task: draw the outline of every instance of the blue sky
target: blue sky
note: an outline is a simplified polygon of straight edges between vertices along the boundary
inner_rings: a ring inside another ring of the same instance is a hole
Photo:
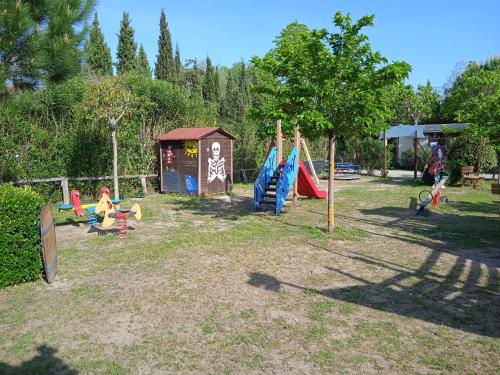
[[[112,51],[113,59],[116,59],[117,34],[123,10],[130,13],[137,43],[143,43],[152,68],[156,59],[160,10],[164,7],[174,43],[179,43],[182,60],[196,57],[203,60],[208,54],[214,63],[229,66],[242,59],[247,61],[254,55],[261,56],[273,46],[273,40],[287,24],[296,20],[313,28],[325,27],[332,31],[332,17],[335,11],[350,12],[355,19],[367,14],[375,14],[375,27],[367,30],[372,46],[390,60],[405,60],[414,67],[409,79],[410,84],[424,84],[429,79],[434,86],[439,87],[444,84],[456,66],[472,60],[480,61],[500,54],[500,0],[433,0],[266,0],[231,1],[227,0],[142,0],[98,0],[97,10],[105,37]]]

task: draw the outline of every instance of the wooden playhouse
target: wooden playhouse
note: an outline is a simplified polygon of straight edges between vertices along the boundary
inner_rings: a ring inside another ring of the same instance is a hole
[[[155,138],[159,142],[160,156],[160,180],[161,192],[172,192],[192,194],[210,194],[227,192],[231,189],[233,178],[233,142],[235,137],[218,127],[209,127],[205,128],[178,128]]]

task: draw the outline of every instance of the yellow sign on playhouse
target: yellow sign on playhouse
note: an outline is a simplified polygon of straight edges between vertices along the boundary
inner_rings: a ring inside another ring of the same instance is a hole
[[[187,140],[185,141],[184,142],[184,151],[186,156],[193,158],[197,157],[198,153],[198,142],[195,140]]]

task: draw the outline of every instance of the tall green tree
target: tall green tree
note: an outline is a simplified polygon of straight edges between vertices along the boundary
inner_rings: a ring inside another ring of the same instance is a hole
[[[466,131],[472,134],[488,140],[495,146],[498,157],[500,156],[500,58],[496,57],[482,64],[471,62],[462,74],[458,76],[446,93],[444,104],[444,111],[451,116],[454,120],[469,123],[469,127]],[[478,155],[478,166],[481,162],[481,155]]]
[[[409,123],[416,125],[423,123],[429,123],[436,120],[439,116],[440,104],[441,98],[439,94],[428,81],[426,85],[418,85],[417,90],[414,90],[413,86],[399,83],[389,88],[388,93],[388,98],[391,102],[392,114],[390,121],[391,124]]]
[[[5,92],[8,81],[14,91],[18,91],[23,89],[36,87],[41,77],[41,61],[40,57],[41,29],[42,23],[47,15],[47,9],[48,5],[43,1],[39,1],[35,7],[35,0],[22,2],[8,1],[4,1],[0,16],[0,94]]]
[[[205,73],[203,83],[203,96],[206,102],[217,102],[219,98],[219,79],[217,70],[214,67],[211,61],[210,57],[207,56],[206,61]]]
[[[174,66],[175,64],[175,74],[176,80],[178,83],[182,83],[183,79],[182,64],[181,60],[179,47],[177,43],[176,45],[175,52]]]
[[[85,62],[84,69],[85,73],[97,76],[109,76],[113,75],[112,60],[110,49],[106,43],[105,39],[100,27],[97,13],[95,13],[94,19],[90,31],[90,35],[85,45],[84,53],[85,55]]]
[[[96,0],[51,0],[49,3],[48,21],[43,35],[42,46],[44,76],[47,83],[59,83],[80,74],[83,55],[81,47],[88,33],[87,20],[95,6]]]
[[[365,16],[353,23],[348,13],[345,17],[338,11],[333,19],[336,32],[330,32],[325,29],[317,30],[309,30],[305,25],[295,22],[287,26],[275,41],[275,47],[262,58],[254,57],[253,62],[263,73],[262,92],[272,95],[270,113],[274,116],[281,116],[289,125],[298,122],[304,135],[313,139],[320,136],[328,136],[330,168],[328,194],[328,231],[332,232],[334,228],[334,178],[335,144],[338,136],[377,134],[383,128],[390,113],[389,104],[385,99],[384,91],[390,86],[406,78],[411,68],[407,63],[399,62],[388,64],[386,59],[378,52],[372,51],[367,36],[361,32],[363,28],[373,25],[374,16]]]
[[[149,78],[151,78],[151,69],[143,44],[141,43],[137,59],[137,69],[138,73],[145,76]]]
[[[118,61],[116,65],[118,75],[123,74],[129,72],[135,71],[137,67],[137,63],[136,59],[137,53],[137,45],[134,38],[134,30],[131,25],[131,23],[128,12],[124,12],[121,20],[117,52],[117,57]]]
[[[155,79],[166,80],[171,82],[175,82],[176,78],[175,69],[175,64],[173,54],[172,43],[171,36],[166,17],[164,10],[162,8],[160,18],[160,34],[158,42],[158,50],[157,59],[155,67]]]

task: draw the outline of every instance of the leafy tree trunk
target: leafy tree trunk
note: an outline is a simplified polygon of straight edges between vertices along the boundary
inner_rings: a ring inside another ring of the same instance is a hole
[[[334,227],[334,186],[335,164],[335,149],[336,139],[335,134],[333,131],[329,133],[329,172],[328,195],[328,232],[332,234]]]
[[[114,191],[114,199],[120,199],[119,196],[118,172],[118,158],[117,149],[116,128],[115,119],[111,119],[110,123],[112,131],[111,134],[112,138],[113,158],[113,171]]]

